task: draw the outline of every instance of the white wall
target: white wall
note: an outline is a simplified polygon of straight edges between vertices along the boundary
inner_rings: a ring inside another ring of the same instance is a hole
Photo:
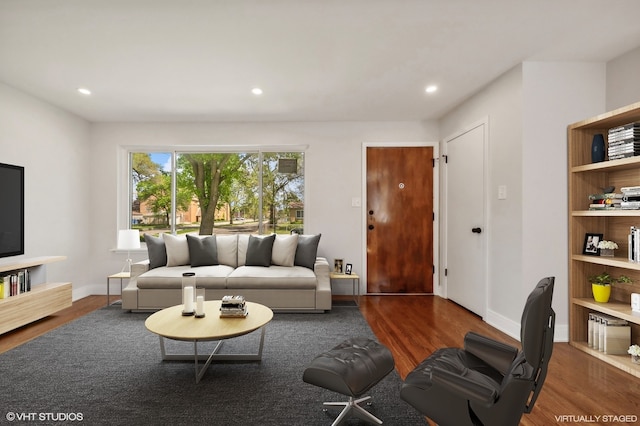
[[[640,69],[640,47],[635,49],[608,62],[606,70],[607,75],[606,80],[606,110],[610,111],[633,103],[640,102],[640,81],[638,77]]]
[[[91,221],[91,206],[87,202],[91,190],[89,177],[91,173],[88,162],[90,156],[88,139],[90,126],[88,122],[6,85],[0,83],[0,162],[25,166],[25,255],[13,257],[19,259],[30,257],[56,255],[68,256],[66,261],[47,265],[48,281],[72,281],[75,299],[85,296],[81,288],[87,281],[88,272],[91,267],[88,251],[93,231]]]
[[[555,63],[525,62],[501,76],[440,121],[440,132],[446,136],[484,117],[489,116],[489,186],[487,194],[488,206],[488,293],[486,321],[513,336],[519,336],[522,308],[527,296],[537,281],[545,276],[555,276],[554,308],[556,312],[556,340],[568,340],[567,182],[566,129],[568,124],[603,112],[605,96],[605,63]],[[497,187],[506,184],[508,196],[506,200],[497,200]]]
[[[605,63],[539,62],[524,62],[523,67],[523,107],[522,169],[523,199],[522,212],[523,234],[522,242],[523,276],[520,300],[525,300],[533,284],[544,276],[555,276],[554,307],[556,314],[556,340],[568,341],[568,232],[567,211],[568,207],[567,190],[567,125],[601,113],[605,104]]]
[[[118,167],[118,156],[122,146],[247,145],[308,145],[306,158],[305,233],[322,233],[318,254],[328,258],[331,263],[334,258],[342,258],[353,265],[355,273],[362,273],[363,234],[362,209],[351,207],[351,199],[355,197],[364,198],[362,191],[362,144],[366,142],[426,142],[439,140],[436,123],[402,122],[312,122],[306,123],[136,123],[97,123],[91,127],[91,186],[101,190],[91,192],[92,222],[101,224],[92,235],[93,243],[91,254],[95,264],[90,277],[96,293],[104,291],[104,276],[119,271],[125,258],[124,254],[111,252],[116,245],[118,180],[127,171]],[[132,255],[134,261],[146,258],[146,251]]]
[[[487,273],[488,279],[487,306],[485,320],[496,327],[503,329],[514,320],[520,321],[521,307],[515,300],[519,300],[522,277],[522,253],[520,249],[522,242],[522,114],[522,69],[518,66],[501,76],[440,120],[440,132],[445,137],[456,133],[460,130],[487,117],[489,123],[488,162],[485,166],[488,171],[488,185],[486,197],[488,208],[486,236],[488,244],[488,258]],[[497,185],[507,185],[507,200],[497,200]]]

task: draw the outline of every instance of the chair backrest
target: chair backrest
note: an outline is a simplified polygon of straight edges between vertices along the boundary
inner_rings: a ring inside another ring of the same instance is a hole
[[[549,361],[552,353],[555,324],[555,313],[552,308],[552,300],[555,277],[548,277],[542,279],[528,297],[523,311],[521,323],[521,340],[522,348],[526,361],[534,371],[535,382],[532,394],[527,405],[526,412],[531,412],[546,376]]]

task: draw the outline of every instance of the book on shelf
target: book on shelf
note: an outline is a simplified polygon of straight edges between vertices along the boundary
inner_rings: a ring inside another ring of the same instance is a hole
[[[604,193],[600,194],[592,194],[587,197],[590,201],[589,210],[604,210],[619,209],[623,200],[623,194],[617,193]]]
[[[0,278],[2,285],[0,299],[14,296],[31,291],[31,279],[28,269],[16,271]]]
[[[626,137],[630,135],[640,135],[640,122],[629,123],[624,125],[615,127],[608,130],[608,141],[615,140]]]
[[[628,260],[632,262],[640,262],[640,229],[634,226],[630,226],[630,232],[628,236]]]
[[[623,201],[619,204],[621,209],[629,210],[633,210],[640,209],[640,201]]]
[[[588,346],[594,349],[610,355],[622,355],[626,353],[630,343],[631,331],[628,321],[601,313],[591,312],[588,315]]]
[[[587,197],[591,200],[600,200],[617,199],[621,199],[624,195],[620,193],[599,193],[597,194],[592,194]],[[639,190],[640,192],[640,187]]]

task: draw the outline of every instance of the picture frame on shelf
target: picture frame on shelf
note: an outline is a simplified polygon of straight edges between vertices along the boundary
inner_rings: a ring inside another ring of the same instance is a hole
[[[347,263],[345,267],[345,274],[350,275],[352,274],[352,265],[351,263]]]
[[[582,254],[586,255],[599,256],[600,249],[598,249],[598,243],[603,239],[603,234],[593,233],[586,233],[585,236]]]
[[[344,273],[343,272],[343,259],[334,259],[334,272],[340,274]]]

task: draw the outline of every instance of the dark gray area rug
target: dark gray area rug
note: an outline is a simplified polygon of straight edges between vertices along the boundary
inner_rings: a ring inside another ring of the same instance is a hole
[[[314,357],[348,338],[358,336],[375,337],[357,308],[336,306],[329,314],[276,314],[267,327],[262,361],[258,363],[212,363],[200,382],[195,384],[194,362],[161,361],[158,336],[146,330],[144,322],[148,314],[122,312],[119,307],[114,306],[94,312],[19,347],[0,355],[0,423],[23,424],[65,424],[116,425],[120,424],[223,425],[330,425],[341,409],[331,406],[324,413],[322,401],[344,401],[346,397],[303,382],[302,375],[305,367]],[[395,370],[371,390],[373,405],[365,407],[388,425],[426,425],[424,419],[399,397],[401,379]],[[253,352],[258,345],[259,331],[249,335],[226,341],[222,352]],[[193,352],[193,343],[167,341],[167,351]],[[348,419],[344,425],[366,424],[357,419]],[[199,354],[210,348],[198,345]]]

